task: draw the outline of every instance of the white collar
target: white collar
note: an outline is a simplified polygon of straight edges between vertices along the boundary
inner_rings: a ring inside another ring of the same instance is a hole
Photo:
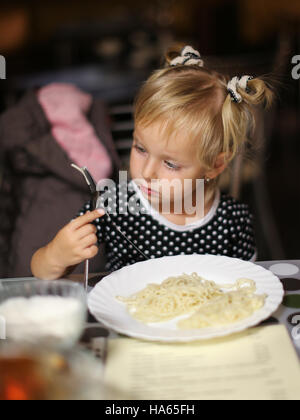
[[[186,225],[178,225],[171,222],[158,212],[143,195],[136,183],[131,179],[130,183],[136,192],[147,212],[149,214],[156,220],[161,224],[167,227],[172,230],[180,232],[188,231],[196,229],[201,227],[207,224],[214,216],[219,205],[220,201],[221,194],[219,189],[217,189],[212,207],[204,218],[196,220],[196,221]]]

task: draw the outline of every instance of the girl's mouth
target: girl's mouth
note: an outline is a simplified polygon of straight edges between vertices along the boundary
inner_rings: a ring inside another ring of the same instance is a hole
[[[153,190],[149,188],[148,187],[140,186],[141,191],[147,195],[150,196],[159,196],[159,193],[158,192]]]

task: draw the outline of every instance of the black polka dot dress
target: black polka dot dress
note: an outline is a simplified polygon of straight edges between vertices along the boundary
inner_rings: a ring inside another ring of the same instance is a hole
[[[253,224],[253,218],[249,211],[248,206],[240,203],[227,195],[217,192],[212,208],[204,218],[193,223],[183,226],[172,223],[155,210],[141,192],[134,182],[130,181],[129,183],[117,184],[110,188],[105,187],[100,196],[97,207],[104,206],[108,214],[92,222],[97,228],[98,244],[104,242],[108,261],[105,270],[114,271],[126,266],[145,260],[145,257],[151,259],[176,255],[201,254],[223,255],[240,259],[255,261],[256,257],[256,251]],[[92,208],[88,201],[79,211],[75,217],[82,215]],[[139,253],[136,248],[125,239],[115,227],[112,221],[145,256]]]

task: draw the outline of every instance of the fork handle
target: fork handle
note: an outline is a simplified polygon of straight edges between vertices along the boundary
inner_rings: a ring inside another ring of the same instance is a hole
[[[85,261],[84,279],[84,285],[85,291],[88,291],[89,272],[89,261],[87,258]]]

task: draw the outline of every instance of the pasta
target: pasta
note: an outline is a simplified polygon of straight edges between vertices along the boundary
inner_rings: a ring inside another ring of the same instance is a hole
[[[219,285],[212,281],[207,280],[201,277],[196,273],[189,275],[185,273],[176,277],[169,277],[160,284],[150,284],[142,290],[127,298],[118,296],[118,300],[126,303],[130,314],[136,319],[145,323],[154,323],[167,321],[182,315],[189,315],[191,316],[178,322],[178,327],[184,329],[193,329],[219,325],[225,325],[245,318],[251,315],[263,306],[265,301],[266,295],[255,295],[256,287],[254,280],[244,279],[239,279],[235,284]],[[221,289],[228,289],[231,290],[227,292]]]

